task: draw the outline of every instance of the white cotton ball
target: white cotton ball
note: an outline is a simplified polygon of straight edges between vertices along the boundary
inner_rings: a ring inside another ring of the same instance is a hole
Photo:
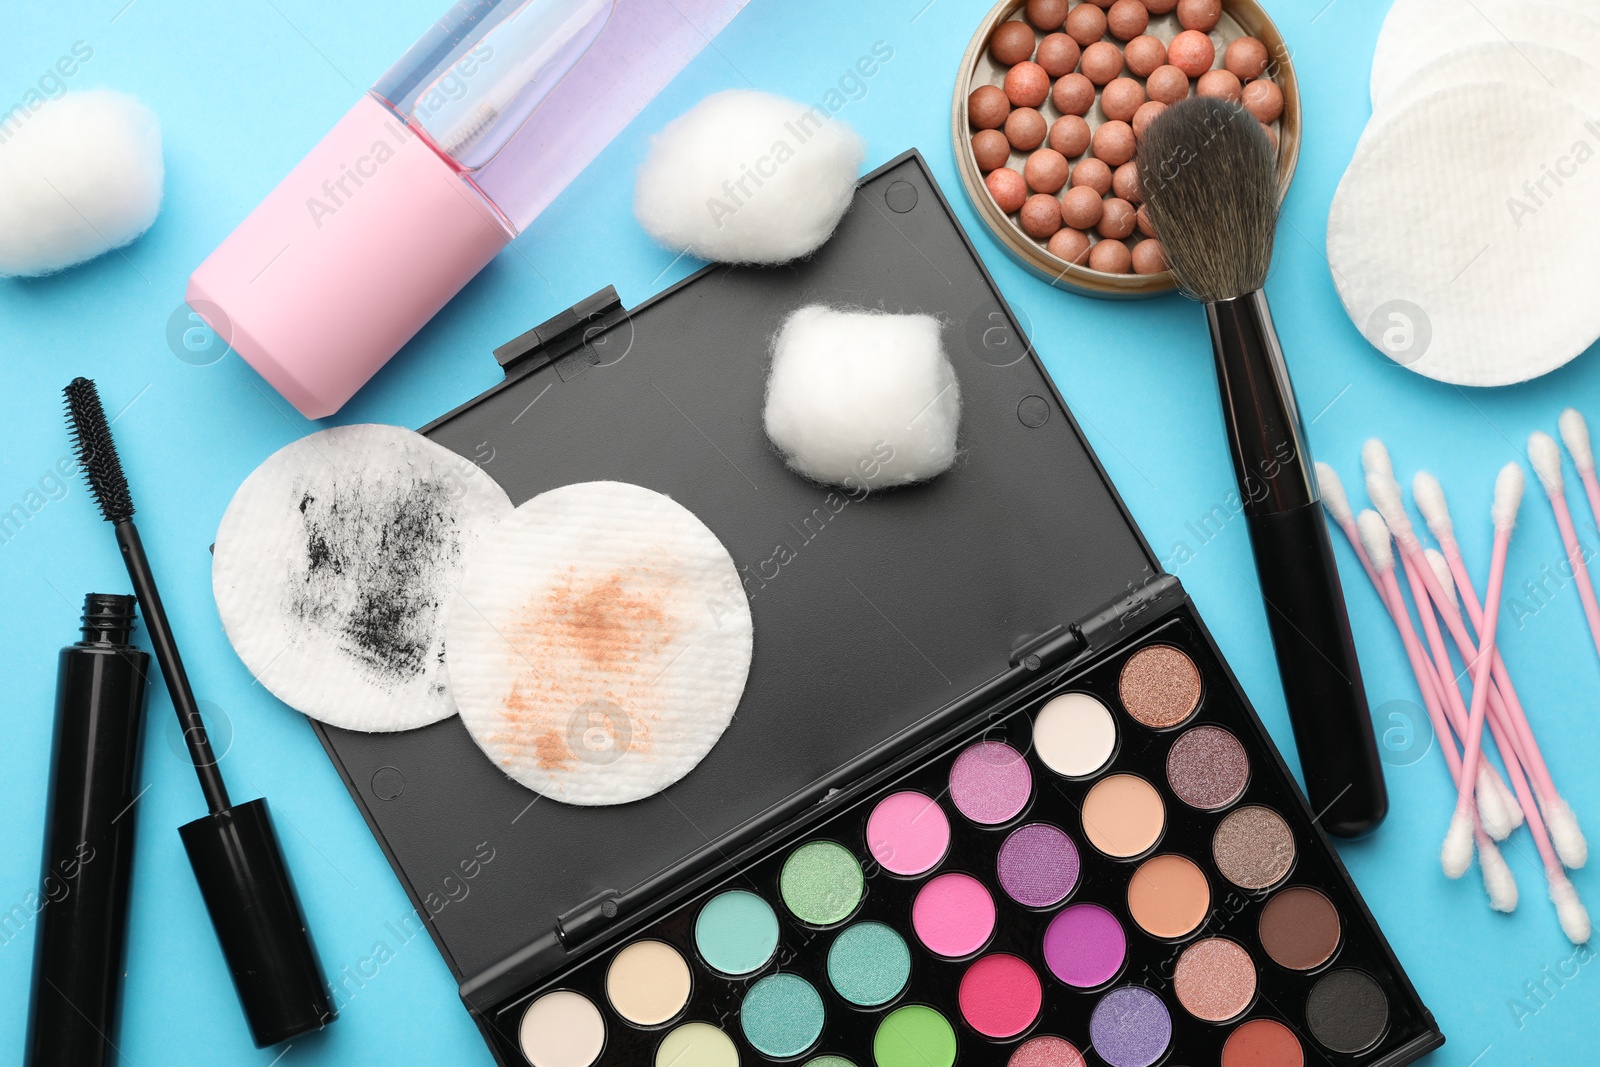
[[[132,242],[151,226],[160,210],[164,172],[159,124],[153,112],[130,96],[107,90],[72,92],[48,101],[37,111],[16,110],[0,128],[0,275],[41,276],[75,265]]]
[[[940,323],[931,316],[876,313],[814,305],[792,312],[774,339],[764,416],[766,432],[791,468],[812,480],[859,490],[928,480],[949,468],[956,458],[961,393],[953,366],[942,348]]]
[[[635,212],[642,226],[661,244],[711,261],[778,265],[812,253],[828,239],[850,206],[865,153],[865,143],[850,127],[821,109],[756,91],[734,90],[714,94],[669,124],[656,138],[639,172],[635,192]]]

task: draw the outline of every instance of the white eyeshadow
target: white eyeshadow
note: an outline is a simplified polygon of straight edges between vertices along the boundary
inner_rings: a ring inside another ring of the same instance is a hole
[[[1074,692],[1059,696],[1048,702],[1035,718],[1033,730],[1033,747],[1046,766],[1056,773],[1068,777],[1086,777],[1104,768],[1116,745],[1116,726],[1110,711],[1096,698],[1086,693]]]
[[[519,1042],[524,1055],[533,1067],[590,1067],[599,1057],[605,1044],[605,1023],[599,1011],[586,997],[572,991],[558,991],[546,994],[533,1002],[524,1014],[519,1029]]]

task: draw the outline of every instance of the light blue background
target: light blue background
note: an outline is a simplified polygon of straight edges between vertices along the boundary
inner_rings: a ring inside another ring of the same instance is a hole
[[[446,0],[228,0],[91,0],[75,4],[9,3],[0,19],[0,102],[8,107],[80,39],[95,51],[71,85],[116,87],[143,98],[164,122],[168,202],[153,231],[127,249],[45,281],[0,281],[0,510],[24,500],[68,453],[59,390],[76,373],[96,376],[116,425],[149,546],[198,693],[234,740],[224,763],[234,795],[270,797],[328,974],[369,973],[331,1030],[270,1051],[253,1051],[174,829],[203,810],[164,692],[152,694],[121,1051],[134,1067],[232,1063],[490,1063],[432,944],[395,935],[411,907],[306,722],[254,685],[222,636],[210,595],[207,544],[233,488],[272,450],[313,430],[234,356],[204,368],[175,358],[165,334],[189,272],[437,15]],[[953,167],[948,118],[954,69],[988,0],[756,0],[508,252],[476,279],[338,418],[419,426],[498,380],[489,349],[610,282],[633,305],[694,269],[652,245],[630,217],[631,177],[651,132],[709,92],[746,84],[813,101],[879,39],[896,54],[841,115],[867,137],[871,167],[914,145],[922,150],[1151,542],[1165,559],[1180,541],[1196,551],[1178,570],[1279,744],[1293,752],[1243,523],[1233,520],[1203,544],[1193,525],[1234,492],[1201,311],[1176,297],[1132,305],[1099,302],[1058,292],[1012,264],[975,220]],[[1358,486],[1360,442],[1376,433],[1390,442],[1403,478],[1427,465],[1450,492],[1470,562],[1484,567],[1493,474],[1570,403],[1600,418],[1600,358],[1591,355],[1529,386],[1468,392],[1426,381],[1388,363],[1364,344],[1338,305],[1323,253],[1327,206],[1368,114],[1365,79],[1383,5],[1364,0],[1277,0],[1267,3],[1296,54],[1308,130],[1269,288],[1316,452]],[[1489,912],[1475,874],[1447,883],[1435,858],[1451,801],[1441,760],[1434,754],[1390,772],[1394,814],[1375,837],[1340,850],[1450,1043],[1433,1064],[1587,1063],[1600,1002],[1600,969],[1560,935],[1526,830],[1508,851],[1524,900],[1512,918]],[[56,650],[74,637],[81,594],[127,588],[117,551],[76,481],[0,547],[0,640],[7,674],[0,797],[0,912],[21,901],[37,882]],[[1600,777],[1592,769],[1600,669],[1570,582],[1523,625],[1505,621],[1502,642],[1558,781],[1593,834],[1600,834]],[[1417,699],[1398,644],[1348,552],[1339,549],[1373,706]],[[0,946],[0,1064],[19,1063],[30,970],[32,927]],[[1510,561],[1510,594],[1564,558],[1548,504],[1532,490]],[[1600,906],[1600,881],[1580,871],[1575,883]],[[1592,544],[1596,529],[1575,492],[1580,529]],[[363,964],[381,941],[394,950],[388,962]]]

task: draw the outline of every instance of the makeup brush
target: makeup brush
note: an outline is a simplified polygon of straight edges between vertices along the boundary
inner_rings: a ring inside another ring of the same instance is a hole
[[[1555,440],[1543,431],[1536,431],[1529,436],[1528,447],[1529,459],[1548,498],[1572,568],[1574,581],[1596,650],[1600,653],[1600,609],[1584,557],[1584,550],[1580,542],[1566,501],[1560,449]]]
[[[90,491],[106,521],[111,522],[209,810],[210,814],[179,829],[257,1046],[264,1047],[330,1023],[335,1017],[264,798],[232,805],[133,518],[135,509],[95,383],[79,376],[64,391],[75,451]]]
[[[1140,185],[1169,264],[1185,291],[1206,305],[1226,427],[1282,682],[1311,805],[1325,831],[1343,836],[1358,836],[1375,828],[1387,812],[1387,794],[1347,613],[1286,364],[1262,289],[1271,263],[1279,203],[1274,154],[1259,123],[1238,105],[1199,96],[1171,106],[1149,127],[1137,155]]]

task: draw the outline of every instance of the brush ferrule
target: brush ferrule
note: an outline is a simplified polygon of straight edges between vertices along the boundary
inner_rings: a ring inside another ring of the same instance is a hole
[[[1259,291],[1206,304],[1224,416],[1229,426],[1234,464],[1244,510],[1250,514],[1278,514],[1318,501],[1312,468],[1288,372],[1264,292]]]

